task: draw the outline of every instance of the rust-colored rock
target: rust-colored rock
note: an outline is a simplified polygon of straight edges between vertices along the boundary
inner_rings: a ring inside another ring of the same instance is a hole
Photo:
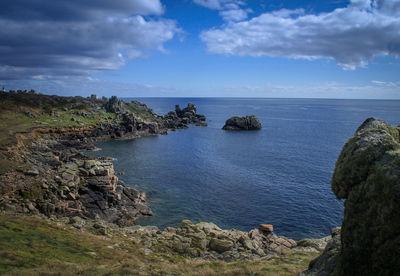
[[[259,230],[265,232],[273,232],[273,225],[269,224],[260,224],[259,226]]]

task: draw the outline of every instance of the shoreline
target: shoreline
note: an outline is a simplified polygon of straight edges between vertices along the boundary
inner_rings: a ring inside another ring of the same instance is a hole
[[[151,244],[155,242],[159,245],[160,250],[147,249],[155,252],[170,251],[188,258],[198,258],[206,260],[220,260],[229,261],[262,259],[278,255],[297,246],[294,240],[278,236],[271,230],[256,229],[246,232],[235,230],[223,230],[212,223],[193,224],[185,219],[179,228],[168,227],[162,231],[153,226],[135,226],[137,217],[152,216],[145,194],[133,188],[128,187],[115,175],[113,163],[107,158],[97,158],[86,155],[81,150],[95,150],[94,142],[113,140],[135,139],[150,135],[167,134],[170,129],[187,128],[187,124],[206,125],[205,116],[196,114],[196,106],[189,104],[183,111],[177,106],[174,111],[163,116],[155,114],[142,104],[134,103],[149,115],[146,120],[121,110],[126,103],[114,98],[102,104],[117,114],[114,119],[117,123],[100,123],[96,126],[64,127],[59,128],[49,127],[32,127],[28,133],[16,133],[16,145],[7,147],[7,151],[13,154],[13,160],[25,161],[25,167],[14,168],[0,175],[2,194],[8,194],[1,199],[0,207],[4,213],[51,217],[55,216],[78,229],[85,229],[82,225],[91,224],[105,234],[110,225],[117,225],[119,231],[128,230],[140,235]],[[324,247],[310,244],[295,249],[307,252],[320,252]]]

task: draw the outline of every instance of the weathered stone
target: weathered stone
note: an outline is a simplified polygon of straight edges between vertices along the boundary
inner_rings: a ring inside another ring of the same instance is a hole
[[[400,246],[400,127],[393,127],[383,121],[372,118],[369,118],[360,126],[354,135],[345,145],[337,161],[335,170],[332,179],[332,189],[338,198],[346,198],[341,236],[342,250],[337,271],[342,274],[351,275],[371,274],[392,275],[400,270],[400,259],[397,254]]]
[[[213,238],[210,241],[209,245],[211,249],[219,253],[222,253],[229,250],[233,247],[233,242],[228,240],[224,240]]]
[[[36,168],[32,168],[27,170],[24,172],[27,176],[28,175],[36,176],[40,174],[39,170]]]
[[[259,230],[265,232],[273,232],[273,225],[269,224],[260,224],[259,226]]]

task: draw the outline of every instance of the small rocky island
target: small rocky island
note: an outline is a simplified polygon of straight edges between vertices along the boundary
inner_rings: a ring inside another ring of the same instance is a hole
[[[222,129],[225,130],[258,130],[262,128],[261,124],[259,120],[256,116],[252,115],[250,116],[246,116],[240,117],[238,116],[234,116],[228,119]]]

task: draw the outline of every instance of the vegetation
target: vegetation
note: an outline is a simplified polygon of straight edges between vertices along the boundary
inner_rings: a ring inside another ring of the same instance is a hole
[[[2,146],[12,144],[15,140],[15,133],[27,132],[35,127],[71,127],[94,126],[102,122],[110,122],[115,118],[115,114],[107,112],[103,109],[95,108],[102,105],[99,101],[93,101],[80,97],[65,97],[41,95],[22,93],[6,93],[2,92],[0,95],[0,143]]]
[[[85,231],[81,231],[59,221],[51,221],[36,217],[17,217],[3,214],[0,218],[0,275],[36,275],[41,274],[74,275],[78,274],[83,275],[295,275],[306,268],[308,264],[319,253],[292,252],[290,251],[279,257],[273,257],[267,260],[245,261],[230,263],[189,259],[174,254],[148,253],[140,247],[140,243],[136,244],[134,236],[125,234],[117,229],[107,236],[96,236]]]

